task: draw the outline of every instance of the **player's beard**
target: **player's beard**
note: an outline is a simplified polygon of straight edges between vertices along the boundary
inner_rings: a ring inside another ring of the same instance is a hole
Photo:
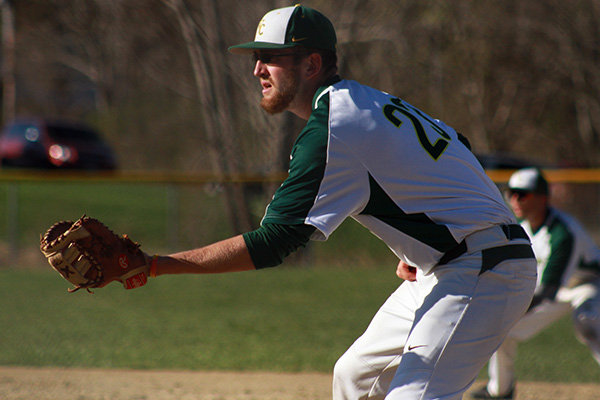
[[[300,79],[297,66],[290,70],[288,75],[281,81],[277,87],[272,84],[272,92],[271,96],[262,98],[260,105],[268,114],[276,114],[287,110],[296,97],[299,87]]]

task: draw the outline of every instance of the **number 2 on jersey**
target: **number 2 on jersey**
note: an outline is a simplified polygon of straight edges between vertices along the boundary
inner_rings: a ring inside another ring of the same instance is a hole
[[[387,119],[398,128],[404,123],[393,113],[399,112],[411,120],[418,139],[421,145],[424,149],[433,159],[437,161],[447,148],[451,137],[439,127],[429,118],[413,107],[404,103],[398,98],[391,99],[391,104],[386,104],[383,108],[383,112]],[[431,124],[430,126],[441,136],[433,144],[429,139],[421,122],[418,117],[413,114],[417,114]]]

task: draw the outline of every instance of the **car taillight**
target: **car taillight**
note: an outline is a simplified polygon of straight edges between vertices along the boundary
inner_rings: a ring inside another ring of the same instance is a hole
[[[9,139],[5,139],[0,142],[0,154],[4,157],[12,158],[17,157],[21,155],[26,144],[21,141]]]
[[[78,155],[75,149],[68,146],[61,145],[57,144],[52,144],[49,148],[48,152],[51,163],[57,166],[67,163],[72,164],[76,162]]]

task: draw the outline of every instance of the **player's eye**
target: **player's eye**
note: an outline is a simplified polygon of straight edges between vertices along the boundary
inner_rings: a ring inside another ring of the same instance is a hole
[[[286,53],[280,54],[258,53],[254,53],[253,56],[254,63],[258,62],[259,61],[264,64],[268,64],[272,62],[273,58],[291,56],[310,54],[306,52],[300,52],[298,53]]]
[[[508,192],[510,197],[515,196],[516,196],[517,200],[521,200],[527,197],[527,196],[532,193],[528,191],[514,190],[512,190]]]
[[[272,62],[273,58],[282,57],[287,56],[294,55],[294,53],[278,54],[258,53],[254,53],[253,56],[254,62],[260,61],[261,63],[268,64]]]

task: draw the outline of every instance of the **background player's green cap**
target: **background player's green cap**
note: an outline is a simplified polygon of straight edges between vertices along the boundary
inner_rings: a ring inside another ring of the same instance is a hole
[[[548,184],[541,171],[537,168],[525,168],[517,171],[510,177],[508,185],[509,190],[523,191],[543,194],[547,195],[549,191]]]
[[[333,26],[329,19],[319,12],[310,8],[298,5],[277,9],[267,12],[258,25],[254,41],[229,47],[230,52],[236,54],[251,54],[256,50],[285,49],[300,46],[336,51],[336,34]]]

